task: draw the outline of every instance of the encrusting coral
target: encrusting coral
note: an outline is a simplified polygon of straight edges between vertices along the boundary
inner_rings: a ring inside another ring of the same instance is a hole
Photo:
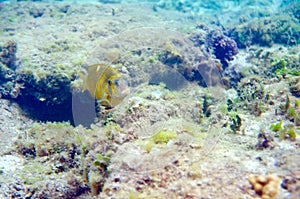
[[[257,194],[261,196],[262,199],[273,199],[277,197],[279,191],[279,187],[281,180],[278,176],[274,175],[270,175],[262,176],[264,175],[254,176],[252,173],[248,178],[248,180]]]
[[[227,36],[226,36],[220,31],[212,31],[208,36],[208,43],[209,47],[213,49],[213,52],[217,59],[219,59],[223,66],[223,67],[227,67],[229,63],[229,61],[233,60],[233,56],[237,54],[238,54],[238,50],[236,42],[232,39]]]

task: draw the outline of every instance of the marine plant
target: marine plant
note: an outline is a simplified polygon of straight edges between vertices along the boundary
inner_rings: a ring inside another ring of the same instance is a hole
[[[173,131],[165,129],[159,131],[153,135],[148,139],[147,138],[144,147],[145,151],[149,152],[155,147],[162,147],[168,143],[169,141],[173,140],[177,137],[177,133]]]
[[[282,115],[286,115],[284,116],[291,121],[293,121],[296,126],[299,126],[300,124],[299,102],[298,99],[295,99],[294,104],[294,106],[291,106],[291,100],[289,96],[290,95],[286,95],[286,98],[285,103],[280,104],[279,107],[280,112]]]
[[[282,59],[277,59],[272,62],[271,63],[272,68],[273,66],[273,72],[274,70],[277,75],[278,71],[282,70],[286,70],[287,63],[286,60]]]
[[[275,132],[276,132],[279,137],[280,140],[288,139],[293,140],[295,140],[297,135],[293,124],[288,124],[284,126],[283,127],[282,121],[279,122],[275,124],[273,124],[270,126],[270,130],[274,131]]]
[[[265,94],[264,87],[262,81],[262,79],[256,76],[249,76],[251,77],[246,77],[242,79],[238,85],[237,90],[238,88],[238,93],[240,100],[245,101],[252,102],[250,101],[260,100],[264,98]]]
[[[300,96],[300,77],[299,76],[295,77],[289,78],[289,88],[291,93],[295,96],[299,98]]]
[[[230,99],[227,99],[227,103],[225,104],[227,104],[227,108],[228,112],[232,111],[232,110],[236,111],[234,108],[234,101]]]
[[[276,59],[272,62],[271,63],[272,71],[275,72],[276,75],[281,76],[287,75],[298,76],[300,75],[300,73],[299,69],[292,67],[287,67],[288,65],[288,61],[284,59]]]
[[[282,121],[279,122],[275,124],[273,124],[270,126],[270,130],[275,131],[273,132],[278,132],[282,130],[283,129],[282,126]]]
[[[300,102],[297,98],[295,101],[295,108],[300,108]]]
[[[285,128],[280,131],[278,135],[280,140],[289,139],[293,141],[295,141],[297,136],[296,132],[293,125],[289,124],[291,125],[286,125]]]
[[[256,101],[254,107],[253,112],[255,116],[259,116],[266,111],[267,108],[266,107],[265,103],[261,102],[263,101],[258,101],[257,103]]]
[[[237,114],[234,119],[234,117],[231,118],[232,124],[230,125],[231,131],[232,129],[234,133],[235,132],[239,131],[242,124],[241,119]]]
[[[269,95],[269,93],[265,91],[264,86],[263,80],[261,78],[251,75],[253,76],[243,78],[238,84],[237,86],[237,90],[238,98],[231,100],[227,100],[227,103],[229,110],[233,110],[235,111],[238,109],[242,109],[247,110],[252,114],[256,116],[260,116],[263,113],[268,109]]]
[[[94,162],[94,166],[98,167],[102,170],[107,168],[106,167],[110,164],[110,157],[101,155],[102,154],[96,154],[96,160]]]
[[[7,66],[9,68],[13,70],[15,70],[17,65],[16,64],[17,43],[13,41],[10,41],[5,44],[6,45],[0,46],[0,62]]]
[[[298,114],[296,108],[292,107],[290,107],[287,111],[286,116],[289,118],[291,118],[295,120],[298,116]]]
[[[209,107],[212,103],[212,100],[210,95],[206,94],[203,99],[202,106],[202,112],[204,116],[209,117],[211,114]]]
[[[291,140],[296,140],[296,137],[297,135],[294,129],[289,129],[285,132],[287,133],[282,137],[284,137],[288,136]]]
[[[169,141],[174,139],[175,137],[176,139],[177,134],[176,132],[165,130],[163,130],[159,132],[152,136],[152,140],[153,140],[155,144],[167,144]]]
[[[99,194],[103,188],[105,180],[105,176],[106,178],[110,172],[108,169],[108,167],[111,161],[109,157],[113,154],[109,152],[108,153],[104,155],[100,154],[96,154],[94,162],[94,168],[91,169],[88,174],[88,178],[89,186],[91,190],[92,195],[95,196]]]

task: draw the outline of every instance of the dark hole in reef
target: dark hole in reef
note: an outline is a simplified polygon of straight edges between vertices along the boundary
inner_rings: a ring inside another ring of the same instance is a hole
[[[46,121],[55,122],[70,122],[71,125],[75,126],[82,125],[89,128],[91,124],[94,123],[97,117],[98,107],[96,102],[90,96],[87,92],[78,92],[76,93],[66,93],[68,96],[64,102],[60,104],[50,104],[50,105],[45,102],[38,101],[34,97],[30,96],[23,96],[19,97],[16,101],[19,105],[25,115],[31,119],[43,122],[48,122]]]
[[[79,91],[72,93],[71,82],[72,80],[58,74],[50,75],[37,82],[32,74],[22,74],[18,77],[21,85],[22,83],[24,87],[19,94],[16,99],[13,99],[9,96],[6,97],[17,102],[25,115],[31,119],[43,122],[70,122],[71,125],[75,126],[82,125],[88,127],[95,121],[96,113],[95,100],[91,98],[88,93]]]
[[[48,105],[46,101],[39,101],[34,98],[35,97],[29,96],[21,96],[16,99],[16,101],[19,105],[25,115],[31,119],[43,122],[48,122],[46,121],[55,122],[65,122],[69,121],[72,125],[74,124],[73,120],[72,111],[72,105],[71,94],[67,94],[71,96],[69,97],[65,101],[60,104],[49,104]]]

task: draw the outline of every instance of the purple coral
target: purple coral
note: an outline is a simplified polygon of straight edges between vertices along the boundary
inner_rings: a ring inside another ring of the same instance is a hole
[[[232,39],[226,36],[222,33],[220,31],[216,31],[209,34],[208,38],[208,42],[209,48],[213,48],[213,52],[217,59],[219,59],[222,64],[224,68],[228,66],[229,62],[229,61],[233,60],[233,56],[237,54],[238,52],[238,50],[236,42]]]

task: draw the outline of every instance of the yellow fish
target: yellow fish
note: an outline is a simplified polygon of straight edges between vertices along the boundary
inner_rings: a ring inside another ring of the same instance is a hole
[[[114,107],[122,102],[122,101],[129,93],[129,89],[124,80],[122,79],[120,74],[113,68],[104,64],[96,64],[88,67],[86,76],[80,75],[83,81],[83,91],[88,90],[90,94],[98,103],[100,105],[110,108]]]

